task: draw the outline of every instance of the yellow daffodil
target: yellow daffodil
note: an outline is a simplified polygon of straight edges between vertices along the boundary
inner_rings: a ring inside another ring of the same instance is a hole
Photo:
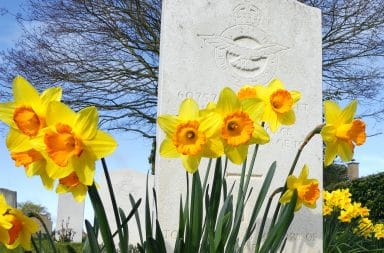
[[[192,99],[186,99],[181,103],[178,116],[170,115],[161,115],[158,119],[158,123],[162,130],[165,132],[166,136],[165,140],[161,143],[160,150],[160,155],[167,158],[175,158],[180,157],[184,168],[190,173],[196,172],[199,164],[202,157],[208,157],[212,158],[220,156],[223,152],[223,147],[218,135],[217,130],[220,123],[215,120],[214,113],[207,112],[203,113],[200,113],[197,103]]]
[[[12,228],[12,224],[4,215],[11,207],[8,205],[3,195],[1,193],[0,196],[0,242],[8,242],[9,238],[8,230],[11,228]]]
[[[374,232],[374,226],[372,222],[369,218],[361,218],[359,221],[358,229],[358,233],[367,238],[371,236],[372,232]]]
[[[78,177],[75,172],[72,172],[71,174],[63,178],[59,179],[59,183],[56,188],[56,192],[60,194],[64,193],[71,192],[73,196],[76,201],[81,202],[84,200],[87,193],[88,187],[80,182]]]
[[[264,144],[269,142],[269,136],[263,127],[262,127],[253,120],[250,112],[244,109],[237,95],[229,88],[224,88],[221,92],[215,110],[220,119],[221,123],[220,131],[222,140],[224,145],[224,151],[227,157],[235,164],[241,164],[245,159],[247,155],[249,145],[254,144]]]
[[[323,216],[326,216],[332,213],[333,210],[332,207],[325,205],[323,205]]]
[[[302,170],[298,178],[292,175],[287,178],[287,189],[279,201],[283,204],[289,203],[291,201],[294,191],[297,190],[297,197],[298,195],[295,211],[298,211],[302,206],[302,204],[310,208],[316,208],[316,202],[320,195],[319,185],[317,179],[308,179],[308,168],[306,164],[302,169]]]
[[[9,150],[10,150],[12,159],[15,160],[16,166],[24,166],[28,176],[39,175],[41,178],[45,187],[51,189],[53,185],[53,180],[48,177],[45,168],[45,161],[42,155],[36,150],[31,147],[29,140],[38,135],[39,131],[46,126],[46,113],[49,103],[53,101],[60,101],[62,93],[61,88],[50,88],[46,90],[40,95],[30,83],[22,77],[19,76],[14,79],[13,84],[14,101],[0,104],[0,119],[11,127],[6,143]]]
[[[45,158],[47,162],[46,170],[49,177],[55,179],[63,178],[75,172],[82,184],[87,185],[92,185],[95,169],[95,161],[112,153],[117,145],[113,137],[97,128],[98,122],[98,113],[95,107],[87,107],[76,113],[63,103],[57,102],[51,102],[48,108],[46,116],[47,127],[42,130],[38,137],[34,138],[31,142],[34,148],[39,151]]]
[[[379,224],[375,224],[373,229],[374,231],[374,235],[376,239],[383,239],[384,237],[384,224],[378,223]]]
[[[11,157],[15,162],[15,166],[24,166],[25,171],[27,176],[30,177],[36,175],[40,176],[43,184],[47,189],[52,189],[54,180],[48,176],[46,169],[46,160],[40,152],[33,148],[31,148],[30,137],[23,134],[19,131],[11,128],[7,137],[6,143],[8,147],[11,152]]]
[[[239,90],[237,94],[238,99],[240,100],[243,107],[249,114],[252,120],[258,123],[262,122],[262,117],[264,112],[265,104],[261,98],[260,99],[260,95],[265,93],[264,89],[266,88],[261,85],[243,85]]]
[[[62,93],[61,88],[58,87],[54,88],[50,88],[46,90],[40,95],[36,89],[26,80],[22,76],[17,76],[13,82],[13,88],[14,102],[0,103],[0,118],[4,123],[30,137],[36,136],[40,130],[46,126],[46,113],[48,104],[52,101],[60,101]]]
[[[8,222],[12,224],[12,227],[7,230],[8,236],[0,239],[1,242],[9,249],[14,249],[20,245],[26,250],[31,250],[31,235],[39,230],[38,224],[32,219],[23,214],[20,210],[13,208],[7,211],[3,216]]]
[[[238,98],[241,100],[256,98],[258,97],[258,88],[261,86],[259,85],[256,86],[248,85],[249,84],[242,86],[239,90],[237,94]]]
[[[325,124],[321,131],[322,138],[326,145],[324,162],[326,166],[331,164],[337,155],[344,161],[349,161],[352,159],[355,145],[363,145],[366,139],[365,124],[361,119],[354,119],[354,115],[356,111],[357,102],[353,101],[342,110],[335,102],[331,101],[324,102]]]
[[[280,125],[290,125],[294,124],[296,118],[294,113],[293,108],[297,101],[300,99],[301,95],[298,91],[290,91],[286,90],[283,84],[280,80],[276,79],[271,81],[267,87],[257,87],[257,97],[261,99],[264,103],[264,111],[261,117],[261,120],[267,123],[272,132],[276,132]]]

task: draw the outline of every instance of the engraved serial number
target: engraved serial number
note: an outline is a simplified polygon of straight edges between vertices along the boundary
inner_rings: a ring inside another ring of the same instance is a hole
[[[211,102],[215,101],[217,95],[213,93],[200,92],[196,91],[178,91],[177,96],[182,99],[191,98],[195,100],[200,104],[208,104],[206,103]]]

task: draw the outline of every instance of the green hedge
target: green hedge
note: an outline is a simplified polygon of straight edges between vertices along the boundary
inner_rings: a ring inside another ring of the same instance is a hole
[[[370,209],[370,219],[375,222],[384,222],[384,172],[373,175],[349,181],[333,184],[327,187],[327,190],[333,190],[341,188],[349,188],[352,195],[352,200],[360,203]]]

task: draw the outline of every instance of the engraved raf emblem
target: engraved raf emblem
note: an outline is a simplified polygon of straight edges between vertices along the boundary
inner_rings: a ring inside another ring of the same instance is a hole
[[[229,27],[218,35],[198,35],[207,44],[214,48],[215,58],[216,64],[221,68],[230,70],[236,80],[266,82],[273,78],[278,64],[278,54],[290,48],[276,43],[274,38],[256,26],[260,23],[260,10],[253,5],[246,3],[235,7],[233,11],[234,13],[235,25]]]

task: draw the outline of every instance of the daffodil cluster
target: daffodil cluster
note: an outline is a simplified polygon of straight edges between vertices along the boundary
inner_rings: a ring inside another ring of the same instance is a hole
[[[362,204],[357,202],[352,202],[351,197],[352,196],[348,188],[346,189],[338,189],[331,192],[323,191],[323,215],[328,216],[333,214],[338,214],[338,220],[344,223],[350,223],[353,221],[357,221],[357,227],[353,231],[357,234],[361,235],[365,237],[369,237],[373,236],[378,239],[384,238],[384,225],[379,223],[375,225],[369,218],[369,212],[370,210],[366,207],[362,206]]]
[[[232,163],[239,164],[243,163],[248,153],[248,149],[251,144],[264,144],[269,142],[270,138],[267,132],[262,126],[262,122],[267,123],[271,131],[275,133],[280,125],[291,125],[296,121],[293,107],[300,98],[300,93],[296,91],[287,91],[281,81],[276,79],[270,82],[267,86],[257,85],[246,85],[239,90],[237,94],[231,88],[224,88],[220,93],[217,103],[211,101],[205,109],[200,109],[198,105],[193,99],[189,98],[182,102],[179,109],[178,115],[161,115],[158,119],[158,124],[167,136],[160,146],[160,155],[169,158],[181,158],[184,167],[189,173],[195,173],[202,157],[214,158],[225,154]]]
[[[14,249],[20,245],[26,250],[31,250],[31,235],[39,230],[39,226],[36,221],[30,218],[25,215],[19,210],[8,205],[3,195],[0,193],[0,243],[4,244],[8,249]]]
[[[369,216],[369,209],[361,205],[361,203],[356,202],[352,202],[351,198],[351,194],[348,189],[338,189],[331,192],[325,191],[323,193],[323,215],[330,215],[333,211],[340,212],[338,219],[342,222],[348,223],[355,219],[360,217],[364,218]]]
[[[71,192],[77,201],[81,201],[85,198],[87,187],[93,184],[95,169],[95,161],[112,153],[117,145],[112,136],[98,129],[98,113],[95,107],[88,107],[76,112],[60,101],[62,96],[62,91],[59,87],[47,89],[40,94],[29,82],[19,75],[13,82],[13,89],[14,101],[0,104],[0,119],[10,127],[6,142],[12,158],[18,166],[24,166],[27,176],[39,175],[46,188],[52,189],[56,180],[58,183],[56,189],[57,193]]]

